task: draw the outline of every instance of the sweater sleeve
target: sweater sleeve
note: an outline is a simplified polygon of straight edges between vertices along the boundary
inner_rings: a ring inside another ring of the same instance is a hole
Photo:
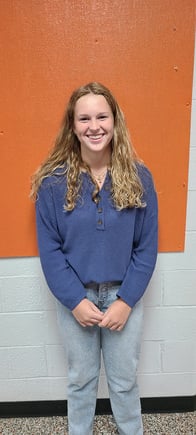
[[[144,183],[145,192],[144,197],[146,204],[146,208],[137,209],[137,214],[132,252],[130,263],[122,283],[117,294],[121,298],[131,307],[133,307],[143,295],[147,287],[155,267],[157,255],[158,235],[158,212],[157,197],[152,179],[150,173],[146,171],[145,176]]]
[[[36,222],[38,246],[42,268],[48,285],[51,291],[54,295],[63,305],[72,310],[76,307],[81,300],[85,298],[86,294],[84,287],[79,278],[66,259],[65,255],[62,251],[62,242],[58,228],[53,199],[52,190],[49,184],[43,183],[39,190],[36,205]]]

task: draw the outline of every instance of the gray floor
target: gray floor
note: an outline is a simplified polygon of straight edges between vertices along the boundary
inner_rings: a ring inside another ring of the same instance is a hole
[[[67,435],[67,417],[48,417],[46,418],[20,418],[0,419],[0,435],[25,435],[29,434],[34,435],[38,435],[42,434],[47,435]],[[143,414],[144,435],[178,435],[182,434],[187,435],[192,435],[196,434],[196,413],[188,413],[162,414]],[[111,416],[96,416],[95,419],[94,435],[114,435],[118,433],[114,422]]]

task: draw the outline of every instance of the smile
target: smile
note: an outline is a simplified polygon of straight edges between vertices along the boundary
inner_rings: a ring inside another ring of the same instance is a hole
[[[101,134],[97,135],[87,135],[88,138],[92,140],[97,140],[101,139],[104,135],[105,134]]]

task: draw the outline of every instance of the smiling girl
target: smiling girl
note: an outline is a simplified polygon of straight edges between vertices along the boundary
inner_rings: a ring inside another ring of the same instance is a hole
[[[60,130],[51,154],[34,175],[32,186],[32,195],[36,200],[36,215],[38,244],[42,267],[49,287],[57,301],[57,317],[66,351],[68,383],[68,418],[70,435],[92,435],[102,351],[112,409],[120,435],[139,435],[143,434],[140,401],[136,375],[141,341],[143,312],[142,297],[147,287],[155,267],[157,252],[157,198],[150,172],[138,159],[130,142],[122,111],[110,91],[103,85],[93,82],[79,88],[71,95]]]

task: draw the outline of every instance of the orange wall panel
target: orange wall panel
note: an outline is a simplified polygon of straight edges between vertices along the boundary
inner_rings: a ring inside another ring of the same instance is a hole
[[[0,0],[1,36],[0,54],[1,66],[0,144],[1,148],[1,239],[0,252],[1,256],[30,256],[37,255],[34,215],[34,206],[29,199],[30,177],[50,149],[60,123],[66,102],[73,89],[89,81],[95,80],[102,82],[113,91],[125,113],[133,143],[140,156],[153,172],[159,197],[160,223],[160,234],[159,247],[160,251],[182,251],[184,247],[188,167],[194,44],[194,16],[195,2],[191,0],[123,0],[119,1],[61,0],[56,1],[50,0]]]

